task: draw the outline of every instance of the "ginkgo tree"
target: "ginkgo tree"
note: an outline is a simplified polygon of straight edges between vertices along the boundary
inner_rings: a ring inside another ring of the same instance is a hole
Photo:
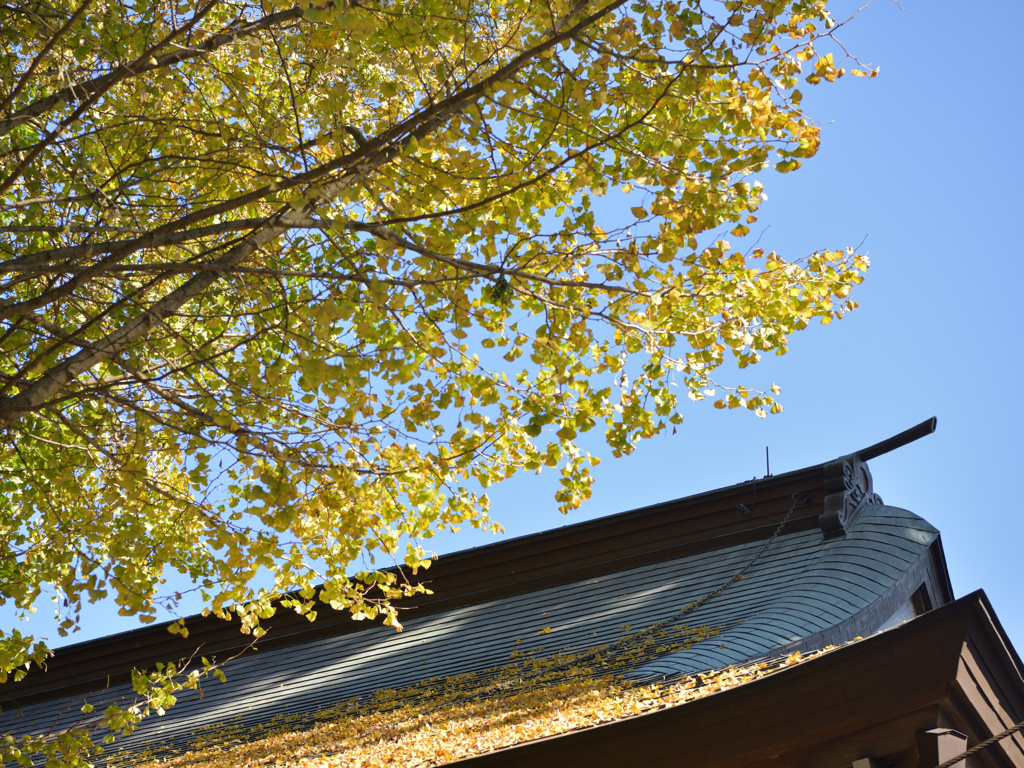
[[[210,610],[260,634],[259,620],[281,607],[311,613],[317,600],[398,626],[395,599],[418,588],[381,564],[425,565],[421,541],[440,529],[492,525],[483,489],[520,471],[552,467],[561,473],[559,507],[571,510],[589,495],[591,457],[578,441],[592,430],[616,456],[681,420],[681,400],[711,398],[717,406],[776,412],[774,394],[713,378],[727,360],[745,368],[767,352],[783,354],[793,331],[843,315],[868,262],[848,249],[790,256],[729,246],[755,223],[767,174],[795,170],[819,145],[819,129],[801,110],[800,87],[845,74],[830,45],[836,26],[823,0],[546,0],[337,0],[290,5],[290,1],[49,0],[7,4],[0,19],[0,524],[0,602],[26,613],[45,595],[56,594],[66,632],[75,629],[83,602],[113,597],[122,612],[147,621],[177,598],[159,589],[168,574],[179,573],[200,588]],[[40,641],[6,628],[0,631],[0,677],[46,655]],[[617,194],[614,217],[598,200]]]

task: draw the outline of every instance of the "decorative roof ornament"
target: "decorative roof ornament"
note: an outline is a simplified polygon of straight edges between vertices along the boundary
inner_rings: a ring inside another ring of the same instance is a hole
[[[823,466],[825,494],[824,509],[819,518],[819,525],[825,537],[830,538],[845,535],[858,516],[866,506],[883,504],[882,500],[873,490],[873,480],[866,461],[889,452],[934,432],[937,425],[937,417],[931,417],[918,425],[874,445],[828,463]]]
[[[861,461],[857,455],[851,455],[829,463],[824,466],[826,496],[824,500],[824,509],[819,519],[819,524],[825,537],[829,538],[845,535],[863,509],[869,505],[882,505],[882,500],[873,490],[873,480],[866,462]]]

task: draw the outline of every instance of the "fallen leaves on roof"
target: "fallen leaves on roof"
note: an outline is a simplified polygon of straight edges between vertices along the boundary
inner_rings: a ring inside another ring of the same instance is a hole
[[[278,768],[384,768],[388,766],[427,768],[526,742],[612,722],[681,704],[747,683],[831,650],[791,655],[650,684],[632,684],[621,675],[619,665],[609,665],[610,649],[597,649],[581,654],[557,654],[548,658],[519,661],[484,675],[469,674],[424,682],[404,690],[381,691],[369,702],[351,701],[317,713],[313,722],[306,716],[281,717],[264,736],[253,740],[251,728],[221,726],[204,732],[187,753],[160,761],[138,754],[119,760],[114,755],[110,765],[144,768],[246,768],[272,765]],[[714,631],[704,627],[692,630],[692,641],[709,637]]]

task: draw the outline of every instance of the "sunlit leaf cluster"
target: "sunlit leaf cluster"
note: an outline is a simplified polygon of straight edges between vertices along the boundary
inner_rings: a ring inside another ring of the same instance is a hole
[[[483,489],[518,472],[554,468],[562,475],[557,504],[566,512],[589,497],[595,443],[617,456],[679,422],[686,397],[763,413],[780,409],[771,392],[715,381],[718,368],[786,352],[792,332],[843,315],[867,266],[866,258],[843,249],[796,257],[738,247],[756,220],[768,172],[793,170],[818,148],[819,128],[801,111],[801,83],[833,80],[845,73],[825,0],[529,2],[359,0],[297,6],[282,2],[51,0],[8,4],[0,21],[0,368],[0,601],[30,613],[42,595],[55,596],[65,632],[76,628],[82,603],[112,597],[122,612],[148,622],[182,595],[160,589],[169,573],[194,583],[211,610],[259,636],[262,620],[283,607],[314,616],[316,595],[334,607],[400,626],[394,599],[420,589],[383,565],[428,566],[424,540],[439,530],[492,526]],[[0,628],[0,675],[19,672],[47,651],[37,639]]]

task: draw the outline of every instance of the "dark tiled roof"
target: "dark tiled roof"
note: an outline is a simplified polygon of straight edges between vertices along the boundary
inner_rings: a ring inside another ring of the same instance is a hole
[[[135,733],[116,742],[121,749],[161,746],[184,747],[199,729],[228,722],[247,730],[286,715],[308,714],[354,698],[366,698],[380,689],[403,689],[427,679],[474,673],[481,675],[519,659],[580,652],[607,646],[609,663],[628,678],[641,679],[719,668],[826,637],[841,640],[835,632],[865,634],[882,628],[918,577],[929,557],[934,557],[937,530],[910,512],[880,505],[867,507],[844,536],[825,539],[819,530],[800,523],[784,529],[754,563],[774,527],[762,527],[760,537],[701,548],[694,552],[571,581],[486,598],[404,619],[405,632],[369,624],[337,634],[243,655],[225,665],[228,682],[206,684],[203,698],[188,693],[164,717],[147,719]],[[61,718],[73,720],[79,709],[63,697],[3,711],[0,732],[45,731]],[[626,639],[653,631],[664,638],[636,658],[613,652]],[[130,694],[130,686],[120,685],[87,696],[98,712],[106,702]],[[707,627],[714,635],[692,634],[699,627]],[[693,607],[724,584],[725,590]]]

